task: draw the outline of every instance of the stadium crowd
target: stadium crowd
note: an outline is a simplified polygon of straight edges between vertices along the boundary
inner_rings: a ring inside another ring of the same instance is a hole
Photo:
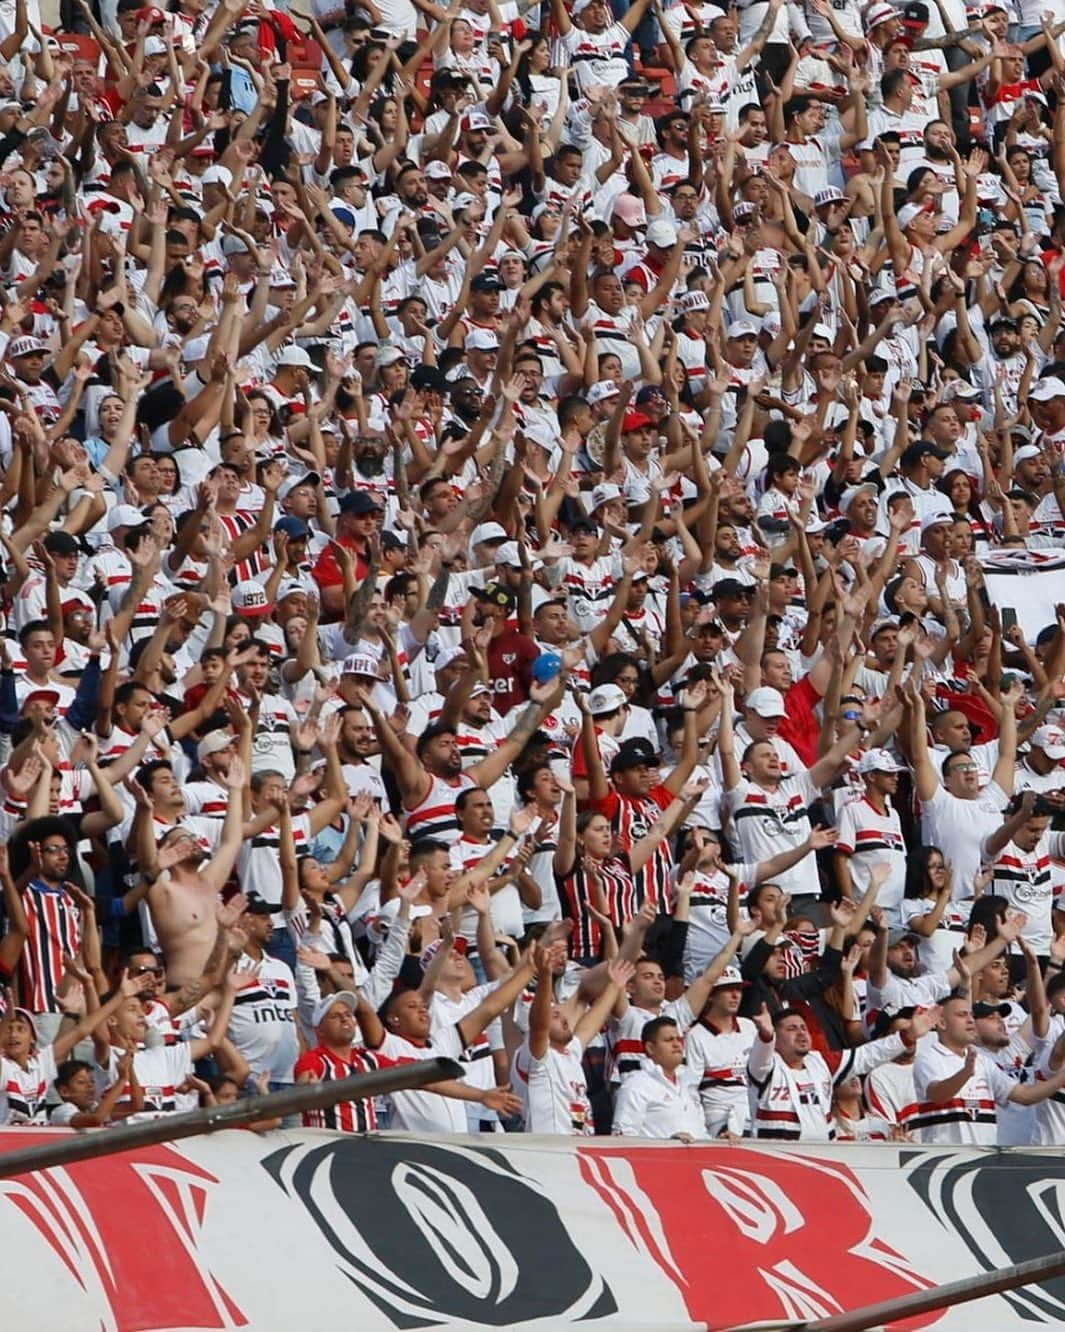
[[[36,0],[0,0],[0,601],[1,1123],[101,1127],[441,1054],[463,1063],[464,1079],[306,1113],[307,1125],[338,1128],[984,1144],[1065,1142],[1065,766],[1065,606],[1036,630],[984,585],[989,556],[1052,569],[1065,544],[1065,13],[1012,1],[767,0],[735,6],[652,0],[311,0],[311,16],[256,0],[64,0],[57,32],[44,30]]]

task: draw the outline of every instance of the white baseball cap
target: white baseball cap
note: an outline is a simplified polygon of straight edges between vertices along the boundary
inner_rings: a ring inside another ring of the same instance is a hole
[[[752,691],[747,697],[745,703],[746,709],[754,712],[761,717],[783,717],[787,715],[783,697],[780,691],[774,687],[768,686],[762,686]]]
[[[1036,730],[1031,738],[1031,744],[1042,750],[1052,759],[1059,762],[1065,758],[1065,732],[1055,726],[1045,725]]]
[[[278,366],[301,367],[307,369],[313,369],[313,362],[307,351],[303,348],[291,344],[283,348],[276,362]]]
[[[615,711],[628,704],[628,699],[620,687],[615,684],[604,684],[592,690],[588,696],[588,705],[593,716],[604,715]]]
[[[1037,380],[1030,388],[1027,395],[1031,401],[1043,402],[1065,396],[1065,381],[1055,376],[1050,376]]]
[[[654,217],[648,225],[645,234],[647,243],[660,248],[667,248],[677,243],[678,235],[675,227],[668,219],[660,217]]]
[[[509,538],[506,530],[499,522],[489,521],[477,525],[471,534],[469,543],[471,547],[487,542],[495,541],[506,542]]]
[[[236,738],[231,732],[223,730],[215,730],[208,733],[199,743],[197,747],[197,758],[200,763],[207,757],[220,752],[236,744]]]
[[[605,380],[596,383],[589,387],[585,395],[588,405],[595,405],[608,398],[618,396],[620,392],[619,386],[612,380]]]
[[[590,511],[593,512],[606,503],[622,498],[622,492],[616,484],[608,482],[603,482],[593,488],[590,499]]]
[[[147,521],[139,509],[129,504],[117,504],[109,512],[107,518],[107,532],[112,532],[119,527],[134,527],[141,526]]]
[[[233,609],[244,616],[255,616],[264,615],[273,609],[273,603],[269,602],[263,585],[253,580],[246,580],[236,584],[231,597]]]
[[[857,772],[861,775],[877,772],[897,773],[903,771],[902,767],[895,759],[888,750],[881,748],[874,748],[862,754],[857,764]]]
[[[464,342],[464,350],[499,351],[499,346],[498,336],[493,331],[486,329],[473,329],[466,336]]]
[[[343,1004],[349,1008],[353,1014],[358,1010],[358,997],[351,991],[340,991],[328,996],[320,1001],[315,1007],[312,1019],[312,1025],[317,1026],[322,1022],[334,1006],[339,1003]]]
[[[378,677],[378,661],[367,653],[356,653],[350,655],[343,660],[340,670],[342,675],[358,675],[369,676],[375,679]]]
[[[727,966],[711,987],[714,989],[730,986],[744,986],[745,983],[741,972],[736,966]]]
[[[877,26],[892,19],[900,17],[900,11],[891,3],[879,3],[871,6],[866,14],[866,30],[870,31]]]

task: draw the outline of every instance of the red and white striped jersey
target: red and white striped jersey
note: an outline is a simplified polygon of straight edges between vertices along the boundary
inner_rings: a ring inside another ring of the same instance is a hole
[[[904,1053],[906,1046],[901,1036],[894,1035],[855,1048],[823,1054],[816,1051],[808,1052],[797,1069],[790,1066],[775,1051],[775,1043],[758,1036],[753,1043],[748,1061],[749,1092],[752,1115],[752,1136],[759,1139],[797,1141],[832,1141],[836,1134],[831,1110],[834,1084],[856,1075],[862,1076],[873,1068]]]
[[[918,1141],[929,1144],[995,1145],[997,1137],[997,1107],[1006,1103],[1015,1084],[996,1065],[985,1053],[978,1052],[974,1074],[950,1100],[937,1104],[928,1099],[929,1085],[955,1076],[965,1064],[966,1056],[953,1053],[937,1039],[930,1037],[920,1043],[914,1063],[914,1082],[918,1110],[911,1123],[911,1130]]]
[[[112,762],[122,756],[138,738],[138,733],[129,731],[116,724],[105,738],[99,740],[100,751],[99,756],[101,762]],[[142,762],[149,762],[167,757],[170,749],[162,749],[153,742],[149,742]],[[169,740],[168,731],[162,731],[160,737],[165,743]]]
[[[684,950],[684,984],[690,984],[724,948],[730,939],[727,915],[729,878],[723,870],[715,870],[709,874],[697,870],[690,902],[690,915]],[[757,880],[757,865],[733,865],[732,868],[738,879],[738,895],[742,903]],[[747,919],[747,909],[740,905],[740,919]]]
[[[589,896],[589,884],[582,859],[578,859],[568,873],[556,879],[563,916],[574,922],[571,948],[574,958],[585,959],[598,956],[601,938],[601,925],[587,911]],[[601,880],[607,911],[615,925],[620,927],[636,913],[638,905],[636,885],[624,857],[613,857],[597,864],[597,869]]]
[[[677,353],[679,361],[684,368],[688,384],[694,394],[698,394],[705,389],[708,375],[707,362],[707,345],[704,337],[681,328],[676,334]]]
[[[520,937],[524,930],[521,900],[516,883],[510,882],[491,896],[491,916],[497,934]],[[495,842],[493,838],[481,843],[463,835],[449,847],[450,866],[459,875],[469,871],[494,850]],[[471,946],[475,946],[479,916],[473,908],[467,907],[462,912],[459,932]],[[513,860],[513,854],[509,854],[503,862],[503,869]]]
[[[589,807],[609,818],[616,837],[616,844],[622,852],[628,853],[633,846],[649,833],[675,798],[667,788],[660,784],[641,797],[622,795],[613,789],[603,800],[591,801]],[[636,887],[637,907],[648,899],[659,911],[667,908],[671,892],[673,859],[669,842],[666,838],[659,843],[642,869],[632,876]],[[619,926],[626,918],[612,917]]]
[[[991,891],[1007,900],[1013,908],[1024,913],[1028,919],[1021,937],[1042,957],[1048,954],[1053,936],[1052,911],[1054,888],[1052,859],[1061,859],[1065,850],[1065,837],[1057,833],[1044,834],[1033,851],[1025,851],[1011,841],[1003,848],[994,864]]]
[[[461,792],[476,785],[473,779],[462,773],[452,781],[437,776],[431,777],[431,785],[425,797],[412,809],[406,812],[405,829],[408,838],[413,842],[431,840],[450,846],[458,840],[461,832],[455,808],[455,801]]]
[[[865,1099],[870,1112],[889,1124],[904,1130],[910,1130],[918,1113],[912,1063],[898,1063],[893,1061],[881,1065],[871,1071],[867,1077],[864,1085]]]
[[[562,1050],[550,1045],[543,1059],[534,1057],[527,1041],[517,1052],[514,1062],[516,1088],[524,1103],[524,1115],[526,1132],[591,1136],[594,1132],[593,1117],[582,1060],[583,1048],[579,1040],[574,1039]]]
[[[507,730],[502,721],[489,719],[483,726],[476,726],[466,720],[460,721],[455,733],[456,743],[459,749],[463,768],[467,769],[475,766],[491,755],[507,739]]]
[[[237,564],[230,574],[230,581],[233,586],[241,582],[256,579],[266,568],[263,552],[255,549],[251,555]],[[235,541],[241,536],[255,526],[257,519],[251,514],[239,510],[232,514],[217,514],[231,541]]]
[[[566,592],[570,613],[582,632],[588,631],[600,622],[612,602],[616,586],[621,576],[620,560],[614,555],[595,557],[588,565],[569,556],[563,557],[553,571],[552,583]]]
[[[807,808],[819,794],[804,769],[771,790],[744,779],[732,790],[727,792],[723,803],[731,813],[734,839],[743,862],[758,863],[795,848],[807,840],[811,831]],[[812,852],[790,868],[775,877],[780,889],[794,897],[820,894],[820,886],[815,857]]]
[[[636,1007],[630,1003],[620,1018],[613,1018],[608,1025],[608,1081],[614,1086],[636,1071],[651,1066],[644,1053],[642,1030],[647,1023],[659,1017],[673,1018],[682,1037],[696,1020],[686,999],[682,996],[676,1000],[663,1003],[657,1012]]]
[[[502,1048],[501,1025],[498,1019],[473,1039],[472,1045],[463,1046],[459,1025],[464,1017],[473,1012],[503,982],[491,981],[464,992],[457,1001],[438,991],[433,994],[430,1004],[432,1020],[433,1043],[441,1054],[452,1055],[467,1067],[466,1082],[471,1086],[488,1090],[496,1086],[494,1062],[491,1057],[494,1048]]]
[[[313,1073],[318,1082],[338,1081],[351,1076],[391,1067],[406,1060],[396,1060],[353,1046],[346,1058],[325,1047],[319,1046],[299,1056],[294,1069],[294,1079],[297,1083],[304,1073]],[[348,1132],[364,1132],[376,1129],[377,1119],[373,1099],[361,1099],[353,1101],[342,1101],[331,1107],[304,1111],[302,1117],[303,1126],[309,1128],[323,1128]]]
[[[255,893],[280,911],[283,884],[280,863],[280,830],[278,825],[272,825],[242,843],[237,860],[237,874],[243,893]],[[296,857],[307,854],[311,840],[309,815],[300,815],[292,818],[292,834]],[[279,919],[275,924],[283,923]]]
[[[33,879],[23,893],[22,900],[29,927],[29,933],[22,951],[19,964],[19,991],[24,1007],[35,1013],[63,1011],[56,999],[56,991],[64,975],[64,956],[76,957],[81,945],[80,918],[78,906],[62,887],[50,885],[39,879]]]
[[[733,1017],[729,1027],[719,1028],[706,1019],[697,1022],[687,1033],[685,1044],[687,1068],[697,1082],[708,1134],[715,1137],[728,1130],[740,1136],[746,1131],[749,1118],[748,1074],[747,1069],[750,1052],[756,1038],[756,1027],[749,1018]]]
[[[842,806],[839,821],[839,836],[835,849],[848,857],[856,894],[858,898],[868,889],[872,867],[881,864],[890,865],[891,874],[878,893],[877,902],[889,915],[892,921],[896,920],[905,889],[906,879],[906,846],[898,813],[888,804],[882,815],[865,795]]]
[[[190,782],[184,786],[186,808],[189,814],[203,817],[224,819],[228,810],[229,800],[228,788],[221,786],[213,780]]]
[[[7,1126],[47,1123],[45,1100],[55,1078],[57,1069],[52,1047],[48,1045],[32,1055],[24,1068],[10,1058],[0,1056],[0,1124]]]

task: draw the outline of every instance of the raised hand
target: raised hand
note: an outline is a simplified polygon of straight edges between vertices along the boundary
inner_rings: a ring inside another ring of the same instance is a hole
[[[624,989],[635,974],[635,965],[626,959],[616,958],[608,965],[607,972],[610,982],[620,990]]]
[[[238,892],[232,896],[224,903],[218,905],[216,909],[216,918],[219,925],[226,930],[234,928],[247,908],[249,898],[242,892]]]
[[[753,1020],[761,1039],[767,1042],[772,1042],[775,1038],[774,1027],[767,1006],[763,1003],[758,1013],[754,1015]]]
[[[328,955],[321,951],[306,946],[302,946],[297,949],[297,958],[300,963],[311,968],[317,972],[328,972],[332,964]]]

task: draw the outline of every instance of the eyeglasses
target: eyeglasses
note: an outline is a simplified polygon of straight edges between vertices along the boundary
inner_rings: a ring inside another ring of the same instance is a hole
[[[140,966],[142,967],[131,968],[129,974],[134,978],[149,974],[161,977],[164,973],[164,969],[160,966]]]
[[[41,847],[42,853],[54,854],[65,853],[69,853],[69,848],[67,843],[59,844],[45,845]]]
[[[955,765],[950,771],[955,774],[974,772],[978,771],[978,766],[974,763]]]

